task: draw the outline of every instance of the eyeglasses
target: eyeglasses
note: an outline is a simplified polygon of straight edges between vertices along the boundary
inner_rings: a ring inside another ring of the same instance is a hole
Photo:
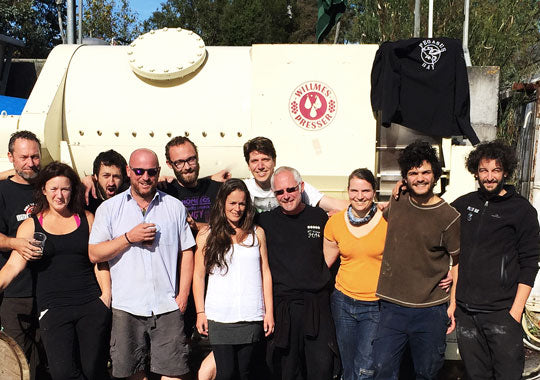
[[[169,161],[175,168],[179,170],[183,168],[184,167],[186,163],[191,166],[195,164],[197,161],[198,160],[196,156],[192,156],[184,160],[180,159],[173,162],[171,161]]]
[[[136,174],[134,175],[140,176],[144,175],[145,172],[147,172],[149,177],[155,177],[159,172],[160,167],[154,168],[145,169],[143,168],[131,168],[130,166],[131,171]]]
[[[285,189],[282,189],[274,191],[275,196],[279,196],[284,194],[285,190],[288,193],[292,193],[298,190],[299,188],[299,184],[294,187],[290,187]]]

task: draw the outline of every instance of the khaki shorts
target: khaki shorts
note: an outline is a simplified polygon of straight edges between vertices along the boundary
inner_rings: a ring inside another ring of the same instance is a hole
[[[121,378],[128,377],[141,371],[150,371],[157,374],[173,377],[178,377],[189,373],[188,360],[189,349],[186,343],[184,328],[183,316],[180,310],[149,317],[136,316],[121,310],[113,309],[112,316],[111,346],[112,372],[113,376]]]

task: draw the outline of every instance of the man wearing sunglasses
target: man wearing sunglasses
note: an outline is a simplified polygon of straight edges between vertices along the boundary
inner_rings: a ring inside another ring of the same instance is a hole
[[[187,213],[181,201],[158,190],[157,185],[160,169],[156,153],[147,149],[138,149],[132,153],[126,170],[131,184],[129,189],[105,201],[97,210],[89,241],[89,255],[92,262],[109,262],[112,284],[112,308],[111,355],[114,377],[133,379],[147,379],[146,368],[166,379],[183,379],[189,372],[187,361],[188,349],[184,332],[183,313],[186,307],[193,271],[193,253],[192,248],[195,244],[190,228],[186,220]]]
[[[165,153],[167,164],[174,172],[176,179],[170,183],[166,182],[163,192],[173,196],[181,201],[184,205],[189,213],[188,222],[194,234],[203,226],[208,223],[211,205],[214,202],[221,183],[213,180],[209,177],[199,178],[199,173],[200,167],[197,147],[188,137],[178,136],[171,139],[167,144],[165,148]]]
[[[265,137],[255,137],[244,144],[243,149],[244,157],[254,178],[246,179],[245,181],[255,206],[258,212],[269,211],[277,207],[279,203],[276,198],[271,188],[270,180],[273,174],[276,163],[276,152],[273,144],[271,140]],[[348,207],[348,201],[334,198],[324,195],[308,183],[304,183],[303,189],[301,195],[303,203],[313,206],[318,206],[328,212],[336,212]]]
[[[269,345],[274,369],[280,379],[331,379],[338,354],[334,328],[331,316],[329,298],[331,276],[323,257],[323,231],[328,218],[326,212],[320,208],[307,205],[303,202],[302,195],[305,185],[298,171],[289,167],[280,167],[271,176],[271,187],[280,207],[259,214],[259,223],[266,233],[269,264],[272,274],[276,323],[274,336]]]

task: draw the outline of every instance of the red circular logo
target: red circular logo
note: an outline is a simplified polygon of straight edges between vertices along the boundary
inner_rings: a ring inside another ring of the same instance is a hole
[[[331,123],[335,117],[337,110],[337,101],[334,91],[327,85],[321,82],[315,81],[309,81],[301,84],[294,90],[290,98],[289,105],[289,109],[291,117],[296,125],[306,130],[321,130]]]

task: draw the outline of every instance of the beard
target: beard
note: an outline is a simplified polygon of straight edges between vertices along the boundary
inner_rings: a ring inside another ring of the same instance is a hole
[[[198,179],[199,172],[200,168],[199,164],[197,162],[196,166],[187,170],[182,170],[180,171],[174,170],[175,175],[178,181],[182,186],[187,187],[194,187]]]
[[[22,170],[16,170],[16,172],[19,176],[28,181],[31,180],[35,179],[38,176],[39,172],[39,167],[31,167],[32,171],[30,172],[26,172]]]
[[[96,182],[96,186],[98,191],[99,196],[104,200],[105,200],[117,194],[119,189],[115,186],[114,187],[114,193],[113,195],[109,195],[107,191],[98,183],[100,182]],[[112,187],[111,188],[112,190]]]
[[[479,189],[481,193],[482,193],[489,198],[497,195],[500,193],[504,186],[505,181],[504,178],[502,180],[497,182],[497,186],[492,190],[488,190],[484,185],[484,182],[482,182],[478,181],[479,185]]]

